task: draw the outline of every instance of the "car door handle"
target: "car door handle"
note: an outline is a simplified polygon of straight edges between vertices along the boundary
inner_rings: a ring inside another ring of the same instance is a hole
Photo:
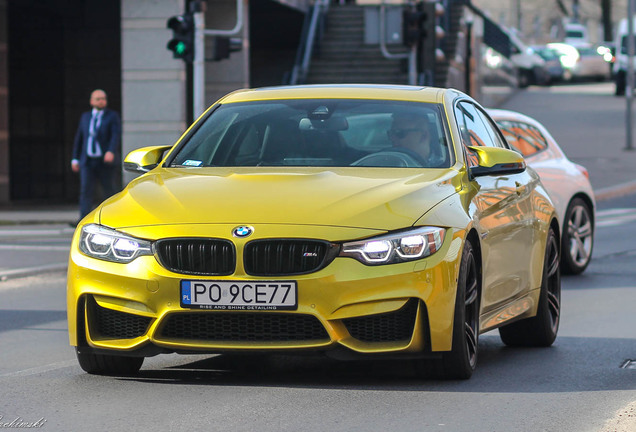
[[[524,193],[526,189],[527,186],[521,183],[517,182],[515,182],[516,187],[516,191],[517,195],[520,195]]]

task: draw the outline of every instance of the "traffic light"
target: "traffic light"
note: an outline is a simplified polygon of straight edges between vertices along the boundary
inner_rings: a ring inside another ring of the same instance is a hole
[[[173,30],[173,36],[167,45],[167,49],[173,52],[173,58],[182,59],[189,64],[194,61],[194,35],[195,27],[193,14],[189,13],[186,13],[182,15],[173,16],[167,20],[167,27]]]
[[[436,63],[444,60],[444,52],[437,48],[438,41],[444,37],[444,32],[442,28],[437,25],[437,18],[444,14],[444,8],[439,2],[425,2],[421,4],[421,12],[420,29],[422,40],[421,52],[423,69],[433,71]]]
[[[229,58],[230,53],[240,51],[242,50],[242,44],[243,42],[241,38],[231,38],[227,37],[215,36],[213,42],[211,45],[211,51],[212,51],[210,56],[206,56],[208,60],[218,61]]]
[[[412,7],[408,7],[403,10],[403,18],[402,22],[403,26],[403,44],[409,47],[418,45],[422,36],[421,29],[422,12]]]

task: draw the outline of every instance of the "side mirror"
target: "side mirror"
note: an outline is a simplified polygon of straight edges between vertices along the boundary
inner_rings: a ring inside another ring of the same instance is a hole
[[[468,149],[475,153],[478,159],[478,165],[470,168],[470,172],[473,177],[486,176],[508,175],[523,172],[526,168],[526,164],[524,158],[518,152],[511,150],[502,148],[475,146],[469,146]]]
[[[144,173],[149,171],[156,167],[162,159],[166,150],[172,149],[172,145],[166,145],[162,146],[155,146],[145,147],[134,150],[128,154],[124,160],[123,165],[124,170],[136,173]]]

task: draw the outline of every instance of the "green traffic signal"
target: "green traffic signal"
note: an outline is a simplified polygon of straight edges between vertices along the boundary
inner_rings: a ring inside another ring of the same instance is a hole
[[[167,47],[168,50],[172,51],[174,59],[175,58],[181,59],[188,63],[192,62],[194,58],[194,19],[192,14],[188,13],[185,14],[171,17],[167,22],[167,28],[172,29],[173,33],[172,39],[168,42]]]
[[[182,55],[184,54],[186,50],[186,46],[184,42],[178,42],[175,47],[175,51],[178,55]]]

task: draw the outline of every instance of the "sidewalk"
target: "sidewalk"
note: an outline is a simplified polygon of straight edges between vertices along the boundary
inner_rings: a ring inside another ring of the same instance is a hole
[[[47,224],[67,224],[76,222],[79,216],[78,206],[40,205],[15,205],[6,207],[0,206],[0,226],[5,225],[24,225]]]

